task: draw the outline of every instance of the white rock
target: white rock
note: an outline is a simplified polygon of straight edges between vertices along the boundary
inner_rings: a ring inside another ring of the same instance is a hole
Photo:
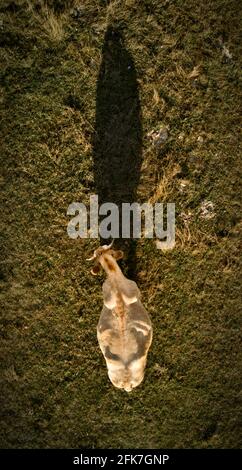
[[[205,200],[205,201],[202,202],[200,209],[200,217],[204,219],[211,219],[216,215],[214,210],[214,206],[213,202]]]

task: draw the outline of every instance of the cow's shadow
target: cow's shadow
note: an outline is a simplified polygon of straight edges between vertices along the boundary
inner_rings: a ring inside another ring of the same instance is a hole
[[[96,99],[96,115],[95,130],[93,140],[93,155],[95,190],[98,195],[100,205],[107,202],[115,203],[119,208],[119,235],[115,241],[115,247],[123,249],[126,255],[126,264],[129,277],[134,278],[136,271],[136,239],[123,239],[121,229],[121,206],[123,202],[131,203],[136,201],[142,158],[142,127],[141,110],[135,65],[130,53],[126,48],[122,30],[118,27],[112,25],[107,28],[102,51],[102,60],[98,77]],[[101,244],[109,242],[101,237]]]

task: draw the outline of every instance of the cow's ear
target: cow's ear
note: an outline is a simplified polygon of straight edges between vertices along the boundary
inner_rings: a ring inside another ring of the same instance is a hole
[[[93,275],[97,275],[100,271],[101,270],[101,266],[98,264],[97,264],[92,268],[91,272]]]
[[[117,260],[122,259],[124,255],[123,251],[121,250],[116,250],[118,251],[113,251],[113,257]]]

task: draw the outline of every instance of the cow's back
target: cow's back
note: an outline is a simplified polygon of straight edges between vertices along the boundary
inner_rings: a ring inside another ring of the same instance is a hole
[[[113,384],[120,388],[131,389],[139,384],[143,378],[146,361],[146,356],[152,340],[152,328],[150,319],[148,314],[140,300],[125,306],[125,314],[123,326],[121,328],[121,319],[115,314],[113,310],[104,306],[100,317],[97,329],[99,343],[107,364],[109,377]]]

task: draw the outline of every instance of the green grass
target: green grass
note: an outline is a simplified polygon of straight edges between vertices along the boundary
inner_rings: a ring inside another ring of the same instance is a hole
[[[240,8],[237,0],[197,0],[84,1],[78,18],[73,12],[74,2],[48,1],[48,9],[42,1],[3,0],[0,9],[1,79],[0,102],[2,115],[1,130],[2,203],[1,322],[1,447],[18,448],[48,447],[165,448],[229,448],[241,446],[241,330],[239,262],[240,204],[239,110],[240,78],[239,43]],[[96,327],[102,306],[101,287],[103,277],[92,278],[86,258],[99,243],[92,240],[70,240],[67,235],[67,207],[72,201],[88,202],[90,194],[95,193],[91,142],[95,126],[96,89],[106,28],[111,22],[124,27],[125,44],[135,63],[142,109],[143,143],[143,161],[137,200],[176,202],[177,242],[173,251],[163,253],[157,250],[152,240],[139,240],[137,244],[137,281],[153,323],[154,339],[149,355],[145,379],[142,385],[129,394],[114,389],[108,379],[105,364],[97,344]],[[168,126],[168,140],[159,148],[153,146],[148,133],[163,126]],[[204,220],[201,216],[201,204],[206,200],[214,202],[215,217]],[[222,43],[229,49],[232,59],[222,55]],[[197,76],[189,77],[195,68]]]

